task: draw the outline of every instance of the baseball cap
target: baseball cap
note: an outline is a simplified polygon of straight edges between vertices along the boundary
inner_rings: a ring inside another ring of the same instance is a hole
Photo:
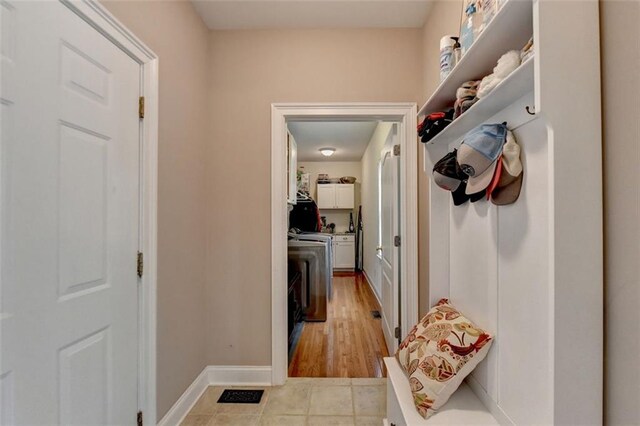
[[[514,203],[518,199],[521,189],[524,173],[522,164],[520,158],[521,149],[517,143],[514,136],[511,131],[508,131],[501,158],[502,172],[497,184],[491,195],[492,202],[497,205],[506,205]]]
[[[434,183],[440,187],[452,193],[453,202],[456,206],[465,203],[469,198],[465,192],[467,175],[463,173],[457,162],[457,151],[455,148],[453,151],[448,153],[435,164],[432,172]]]
[[[503,168],[502,165],[502,160],[500,156],[500,159],[497,161],[495,170],[491,181],[489,185],[486,189],[486,199],[489,200],[491,196],[491,195],[496,188],[498,184],[501,177]]]
[[[421,142],[427,142],[431,140],[452,122],[453,118],[453,108],[445,112],[438,112],[427,115],[424,120],[420,125],[418,130],[418,134],[421,138]]]
[[[459,206],[467,202],[470,198],[470,196],[466,194],[466,183],[467,182],[463,181],[456,190],[451,192],[453,202],[455,206]]]
[[[493,177],[506,137],[507,130],[506,123],[496,124],[484,124],[477,127],[466,134],[457,154],[457,160],[462,171],[469,176],[467,183],[466,194],[474,194],[486,189],[489,185]]]
[[[454,205],[457,206],[464,204],[469,199],[472,204],[485,198],[486,191],[484,190],[477,193],[466,195],[466,188],[467,184],[464,180],[456,191],[452,192],[452,196]]]
[[[484,189],[476,193],[470,194],[468,196],[472,204],[485,198],[486,190]]]

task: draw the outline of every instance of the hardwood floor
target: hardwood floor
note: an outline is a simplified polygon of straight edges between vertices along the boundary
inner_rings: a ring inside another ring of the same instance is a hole
[[[333,300],[328,304],[327,322],[305,322],[304,326],[289,366],[289,377],[385,377],[386,373],[383,362],[383,357],[389,356],[386,346],[382,329],[381,319],[374,319],[371,314],[372,310],[382,310],[362,273],[334,274],[333,291]]]

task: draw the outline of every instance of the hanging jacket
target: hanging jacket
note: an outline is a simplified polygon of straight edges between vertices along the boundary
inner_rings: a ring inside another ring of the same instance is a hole
[[[298,199],[290,213],[289,222],[289,228],[297,228],[304,232],[321,232],[321,223],[319,210],[315,201],[311,199],[305,200]]]

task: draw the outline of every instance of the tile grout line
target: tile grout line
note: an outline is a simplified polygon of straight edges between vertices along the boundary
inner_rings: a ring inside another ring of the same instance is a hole
[[[264,411],[268,402],[268,401],[271,391],[270,387],[264,387],[263,397],[265,397],[265,400],[263,405],[259,412],[259,416],[258,420],[260,421],[264,413]]]
[[[311,399],[313,391],[313,387],[314,388],[312,383],[310,383],[309,390],[309,396],[307,402],[306,412],[305,421],[305,425],[309,426],[309,415],[310,411]]]
[[[350,385],[351,390],[352,404],[353,422],[355,426],[355,419],[356,421],[355,415],[356,417],[355,402],[355,390],[353,385],[353,381],[351,381],[351,387]]]
[[[268,391],[267,387],[263,387],[263,393],[262,397],[265,398],[264,403],[260,409],[258,414],[257,417],[257,421],[256,425],[260,425],[263,416],[264,410],[268,401],[269,389]],[[261,399],[260,404],[262,404],[262,400]]]

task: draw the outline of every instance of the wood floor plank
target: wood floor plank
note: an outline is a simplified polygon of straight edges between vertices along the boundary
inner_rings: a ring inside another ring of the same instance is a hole
[[[383,334],[381,320],[372,317],[371,310],[382,310],[362,273],[341,273],[334,277],[333,288],[333,300],[328,304],[327,321],[305,323],[289,367],[289,377],[349,377],[354,378],[386,376],[383,360],[388,354]]]

